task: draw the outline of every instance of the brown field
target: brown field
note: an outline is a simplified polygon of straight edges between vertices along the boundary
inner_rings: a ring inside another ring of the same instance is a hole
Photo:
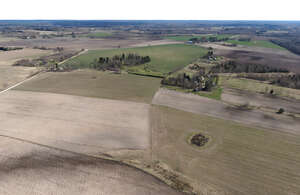
[[[0,149],[1,153],[0,158],[0,194],[5,195],[54,195],[89,195],[93,194],[118,195],[140,195],[144,194],[167,195],[179,195],[180,193],[176,192],[157,179],[137,169],[114,162],[76,153],[69,152],[39,145],[22,140],[0,136]]]
[[[268,94],[268,96],[271,89],[272,89],[277,97],[278,97],[290,100],[300,100],[300,90],[273,85],[268,83],[256,80],[236,77],[236,75],[232,74],[222,74],[219,81],[222,87],[225,88],[235,89],[239,90],[253,92],[251,93]]]
[[[193,185],[199,194],[246,195],[253,194],[257,195],[300,194],[300,175],[299,134],[290,134],[286,132],[274,131],[242,125],[228,120],[219,119],[199,114],[195,114],[161,106],[153,106],[151,116],[153,151],[153,158],[168,165],[173,169],[180,173],[184,174],[190,178],[194,179]],[[194,133],[199,133],[199,132],[208,136],[210,140],[202,149],[188,144],[188,138]],[[185,102],[181,99],[176,102],[182,106]],[[200,105],[194,102],[194,108]],[[208,108],[204,102],[201,106]],[[188,100],[185,104],[191,104]]]
[[[1,110],[0,114],[1,122],[1,126],[0,131],[2,135],[11,136],[65,149],[78,152],[93,154],[108,152],[112,150],[122,150],[126,149],[137,150],[147,149],[149,146],[149,127],[148,115],[149,105],[141,103],[91,98],[58,94],[31,92],[12,90],[1,94],[0,99]]]
[[[299,119],[283,115],[279,115],[275,113],[267,113],[257,110],[244,110],[237,107],[232,106],[216,100],[206,98],[196,95],[183,93],[169,90],[165,89],[160,89],[155,95],[153,99],[153,104],[159,105],[166,106],[177,109],[198,114],[201,114],[233,121],[249,125],[252,127],[262,127],[272,129],[279,131],[292,133],[300,135],[300,128],[299,130],[300,123]]]
[[[296,73],[300,73],[300,56],[292,53],[288,51],[273,49],[266,48],[250,47],[245,46],[229,47],[224,46],[217,44],[209,43],[202,46],[209,47],[213,47],[215,51],[214,52],[216,55],[231,58],[240,63],[249,63],[269,65],[270,67],[285,68]]]
[[[13,63],[18,60],[25,58],[33,58],[48,54],[51,52],[42,50],[25,48],[26,49],[4,52],[0,52],[0,90],[4,89],[25,79],[29,76],[33,74],[38,71],[36,68],[30,67],[16,67],[12,66]]]
[[[46,50],[43,50],[26,48],[25,49],[19,50],[8,51],[4,52],[0,51],[0,66],[5,65],[10,65],[14,63],[15,61],[26,58],[35,58],[40,56],[49,54],[50,52]]]
[[[280,108],[284,108],[284,110],[290,113],[293,113],[300,114],[300,102],[299,100],[291,99],[284,99],[279,97],[267,95],[260,94],[243,90],[231,89],[226,89],[226,87],[223,91],[222,96],[222,101],[237,105],[244,105],[248,104],[249,106],[253,106],[258,108],[262,108],[271,109],[275,111],[276,111]]]
[[[160,79],[151,77],[146,77],[128,74],[115,74],[111,73],[92,70],[78,70],[78,71],[58,73],[46,73],[16,88],[16,89],[20,90],[24,90],[42,92],[47,92],[92,97],[113,99],[139,102],[143,102],[150,103],[156,91],[160,85]]]
[[[79,38],[70,38],[67,37],[63,38],[42,39],[20,40],[22,39],[3,42],[3,45],[10,46],[17,46],[15,45],[21,46],[32,47],[36,46],[55,47],[63,47],[67,49],[73,49],[75,50],[82,49],[97,50],[102,49],[123,48],[134,47],[138,46],[159,45],[170,43],[174,43],[174,41],[165,41],[167,40],[154,41],[146,37],[141,37],[125,39],[108,39],[110,38],[102,39]]]

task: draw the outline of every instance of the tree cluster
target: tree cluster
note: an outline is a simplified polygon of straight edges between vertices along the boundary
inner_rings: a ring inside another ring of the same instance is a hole
[[[116,55],[110,58],[111,57],[101,57],[95,60],[95,61],[93,64],[93,68],[100,70],[112,70],[112,71],[121,69],[122,66],[135,66],[147,63],[149,63],[151,60],[149,56],[142,56],[133,53],[125,54],[124,53],[120,55]]]
[[[211,42],[213,42],[226,41],[230,39],[228,38],[219,38],[216,36],[204,36],[200,38],[195,37],[190,39],[189,41],[192,41],[194,43]]]
[[[193,91],[211,91],[212,87],[216,85],[218,81],[218,76],[216,75],[210,74],[206,74],[199,72],[198,73],[191,75],[189,75],[185,73],[178,74],[176,77],[172,77],[172,76],[164,78],[161,83],[164,85],[176,86],[181,87],[185,89],[193,89]]]
[[[0,51],[6,51],[19,50],[24,49],[21,47],[4,47],[0,46]]]
[[[296,74],[294,75],[289,75],[285,77],[281,77],[273,79],[272,78],[271,84],[279,85],[280,86],[292,88],[296,89],[300,89],[300,74]]]
[[[285,48],[294,53],[299,55],[300,53],[300,39],[298,38],[293,38],[289,39],[275,39],[270,41],[273,42],[273,43]]]
[[[234,61],[230,60],[230,61],[223,62],[218,64],[211,69],[212,72],[215,73],[261,73],[280,72],[285,73],[290,72],[286,69],[282,68],[274,68],[266,65],[256,64],[250,64],[238,63]]]
[[[56,64],[65,60],[72,57],[73,56],[78,54],[80,52],[78,51],[62,51],[51,55],[45,56],[39,57],[41,58],[31,59],[23,59],[18,61],[13,64],[13,66],[17,66],[34,67],[40,66],[49,67],[47,66],[51,67],[54,64]]]

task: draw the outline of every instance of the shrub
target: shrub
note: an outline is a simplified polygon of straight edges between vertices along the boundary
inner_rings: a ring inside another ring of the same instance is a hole
[[[281,114],[285,112],[286,111],[282,108],[280,108],[277,112],[277,114]]]

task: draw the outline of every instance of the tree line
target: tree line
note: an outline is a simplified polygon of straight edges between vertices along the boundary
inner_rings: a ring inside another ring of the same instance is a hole
[[[216,66],[212,67],[211,72],[216,73],[271,73],[271,72],[275,73],[279,72],[283,73],[287,73],[290,72],[286,69],[282,68],[276,68],[265,65],[257,64],[250,64],[238,63],[235,61],[230,60],[222,63],[217,64]]]
[[[213,42],[226,41],[230,39],[226,37],[223,38],[220,38],[216,36],[207,36],[209,37],[204,36],[199,38],[195,37],[188,40],[191,41],[194,43],[209,42]]]
[[[113,70],[111,71],[119,70],[123,67],[121,66],[135,66],[143,64],[148,63],[152,60],[151,59],[149,56],[142,56],[133,53],[125,54],[124,53],[120,55],[116,55],[112,57],[100,57],[94,61],[93,66],[94,69],[103,70]]]
[[[271,40],[271,42],[285,48],[294,53],[299,55],[300,53],[300,39],[298,38],[290,38],[286,39],[275,39]]]
[[[17,50],[21,50],[24,48],[20,47],[6,47],[0,46],[0,51],[10,51]]]

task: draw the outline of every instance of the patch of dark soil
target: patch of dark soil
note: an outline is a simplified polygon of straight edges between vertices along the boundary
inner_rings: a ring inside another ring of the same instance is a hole
[[[266,65],[275,68],[283,68],[295,73],[300,73],[300,56],[293,55],[282,53],[279,54],[278,52],[271,53],[258,51],[250,51],[236,50],[232,51],[228,50],[216,49],[214,53],[216,55],[223,56],[228,58],[233,59],[238,63]]]
[[[209,140],[209,138],[199,133],[199,134],[194,135],[191,140],[191,143],[195,145],[200,147],[205,145]]]
[[[260,56],[251,56],[251,60],[260,60],[264,58]]]

